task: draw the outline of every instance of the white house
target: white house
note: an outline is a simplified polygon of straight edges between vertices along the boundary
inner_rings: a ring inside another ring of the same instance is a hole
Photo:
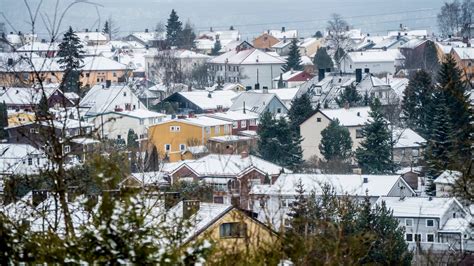
[[[263,114],[264,112],[268,111],[274,115],[284,115],[289,111],[285,104],[281,101],[277,95],[273,93],[269,93],[266,91],[261,93],[254,91],[249,91],[247,92],[243,92],[235,98],[233,103],[229,110],[232,111],[247,111],[255,113],[259,115]]]
[[[38,174],[42,170],[46,169],[51,163],[43,152],[39,150],[28,144],[17,144],[9,143],[7,144],[0,144],[0,176],[9,175],[27,175]]]
[[[462,177],[462,173],[457,171],[450,170],[446,170],[438,176],[434,181],[434,183],[436,187],[436,196],[439,197],[449,197],[457,180]]]
[[[399,220],[401,226],[405,228],[405,239],[408,243],[410,248],[420,247],[425,250],[432,250],[433,252],[446,251],[457,251],[474,250],[474,240],[471,225],[472,217],[460,203],[454,198],[420,197],[380,197],[376,203],[381,205],[383,201],[387,208],[393,211],[393,216]]]
[[[356,200],[360,200],[367,196],[373,204],[380,196],[412,196],[416,194],[400,175],[336,175],[314,174],[281,174],[273,184],[263,184],[253,186],[250,193],[251,197],[251,206],[253,211],[258,214],[258,219],[265,223],[269,222],[277,227],[286,220],[292,202],[298,197],[297,187],[300,181],[305,190],[304,195],[309,197],[313,192],[316,197],[321,196],[323,192],[323,186],[328,185],[333,188],[337,196],[349,196]]]
[[[248,45],[244,46],[240,45],[233,50],[225,53],[210,60],[209,62],[210,66],[211,80],[224,83],[227,82],[240,83],[247,87],[253,87],[257,84],[261,87],[273,88],[273,78],[282,72],[281,68],[285,64],[284,60],[257,49],[248,47]]]
[[[367,73],[380,74],[390,73],[391,74],[395,74],[399,68],[403,66],[405,58],[399,51],[398,49],[389,49],[387,50],[372,50],[352,52],[347,53],[344,57],[341,62],[341,70],[345,73],[354,73],[358,69],[363,72]]]
[[[315,156],[320,159],[324,159],[319,149],[322,138],[321,132],[328,126],[331,121],[336,119],[339,120],[340,125],[348,128],[353,145],[354,152],[359,147],[362,140],[362,129],[365,123],[369,121],[369,115],[370,107],[358,107],[356,108],[324,109],[320,110],[303,122],[300,126],[300,131],[303,138],[301,145],[303,152],[303,159],[307,160]]]
[[[93,120],[98,133],[101,138],[112,139],[126,143],[129,130],[133,130],[135,134],[137,134],[139,139],[147,139],[147,134],[148,126],[162,122],[166,120],[167,116],[166,114],[159,113],[143,109],[137,109],[129,111],[114,111],[102,114],[96,119]]]

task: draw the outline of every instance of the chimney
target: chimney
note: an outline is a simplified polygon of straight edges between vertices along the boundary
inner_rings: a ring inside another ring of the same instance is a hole
[[[429,196],[428,200],[431,201],[432,201],[432,196]]]
[[[189,112],[188,115],[189,118],[194,118],[195,116],[193,112]]]
[[[100,30],[96,29],[96,33],[97,32]]]
[[[345,101],[344,104],[344,109],[348,110],[350,107],[350,105],[348,101]]]
[[[183,200],[183,219],[189,219],[190,217],[198,212],[200,207],[200,201],[196,200]]]
[[[210,32],[213,32],[213,28],[211,26],[210,28]]]
[[[208,98],[212,98],[212,93],[210,92],[208,92]]]
[[[189,92],[192,91],[192,86],[190,83],[188,86],[188,90]]]
[[[145,32],[146,33],[150,32],[149,31],[146,27]]]
[[[110,88],[111,86],[111,80],[106,80],[106,88]]]
[[[246,109],[245,100],[243,103],[243,113],[245,114],[246,113]]]
[[[357,112],[357,116],[360,117],[360,112]]]
[[[85,32],[89,32],[89,29],[87,28],[86,27]]]
[[[8,58],[7,61],[7,65],[9,66],[13,66],[13,58]]]
[[[281,32],[285,32],[286,30],[286,28],[284,27],[282,27]]]
[[[249,154],[248,152],[244,150],[245,151],[242,151],[240,155],[241,155],[241,159],[243,159],[248,158]]]
[[[46,39],[41,39],[41,43],[46,43]]]
[[[260,84],[258,83],[256,83],[254,88],[255,90],[259,90],[260,88]]]
[[[267,86],[263,86],[262,90],[264,94],[265,93],[268,93],[268,87]]]
[[[363,183],[366,184],[368,183],[368,177],[363,177]]]
[[[318,81],[320,81],[324,79],[325,77],[325,69],[319,69],[318,76]]]

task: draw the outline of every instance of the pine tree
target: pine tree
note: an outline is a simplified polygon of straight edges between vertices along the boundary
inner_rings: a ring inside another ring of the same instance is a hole
[[[194,32],[194,30],[190,22],[191,21],[187,21],[183,29],[179,35],[178,43],[178,47],[182,49],[186,49],[189,50],[193,48],[195,48],[195,42],[196,36]]]
[[[363,97],[360,94],[357,90],[357,89],[355,85],[351,85],[351,86],[346,87],[341,91],[339,95],[335,100],[337,104],[341,107],[344,107],[347,103],[351,107],[361,106],[364,105]]]
[[[138,148],[138,136],[134,131],[133,129],[129,129],[127,136],[127,147],[130,148]]]
[[[426,138],[429,133],[430,129],[428,124],[428,120],[431,115],[429,112],[429,106],[432,102],[432,95],[434,91],[431,75],[427,72],[423,70],[419,70],[411,77],[407,87],[406,87],[402,101],[402,113],[407,126],[420,134]]]
[[[392,137],[387,122],[382,115],[381,110],[381,106],[379,100],[375,99],[371,106],[370,117],[371,121],[364,126],[362,130],[362,135],[364,139],[361,143],[359,148],[356,151],[356,157],[359,165],[364,173],[369,174],[379,174],[392,173],[393,169],[393,163],[391,159],[392,151]]]
[[[316,33],[314,35],[315,38],[319,39],[323,37],[323,36],[322,32],[318,30],[317,32],[316,30]]]
[[[220,51],[222,48],[221,44],[219,39],[216,39],[216,40],[213,47],[211,51],[211,55],[215,56],[218,55],[219,55]]]
[[[339,67],[342,60],[343,60],[346,54],[346,53],[340,46],[336,51],[334,55],[334,60]]]
[[[83,46],[80,40],[70,26],[68,30],[64,35],[63,40],[59,45],[59,50],[57,56],[61,59],[57,60],[61,68],[64,72],[60,87],[62,91],[71,91],[76,93],[80,95],[80,87],[81,85],[79,80],[80,76],[80,70],[82,66],[84,55]]]
[[[439,69],[440,65],[439,59],[438,56],[438,51],[434,42],[430,40],[427,40],[425,48],[423,52],[423,62],[422,68],[426,71],[433,75],[437,73]]]
[[[109,36],[110,39],[111,31],[109,24],[109,21],[107,20],[104,25],[103,31],[102,31],[105,35],[106,33],[108,37]]]
[[[301,64],[301,56],[299,50],[298,43],[296,39],[293,39],[290,48],[290,49],[285,66],[284,64],[281,71],[285,72],[289,71],[292,69],[297,71],[303,69],[303,67]]]
[[[332,69],[333,67],[333,63],[331,58],[327,52],[326,48],[324,47],[322,47],[318,49],[314,58],[314,66],[316,70],[323,69]]]
[[[283,73],[280,73],[280,75],[277,86],[279,88],[284,88],[285,86],[284,87],[283,77]]]
[[[296,184],[296,188],[295,191],[297,195],[294,202],[290,206],[290,210],[288,214],[291,220],[291,230],[295,233],[302,235],[308,235],[308,222],[307,216],[309,212],[308,199],[308,195],[306,195],[306,191],[303,184],[301,179],[299,179]]]
[[[8,127],[8,118],[7,107],[5,103],[5,102],[1,103],[0,104],[0,140],[3,140],[8,138],[8,134],[5,128]]]
[[[304,93],[299,97],[297,97],[292,100],[291,107],[288,113],[288,117],[290,121],[290,125],[292,130],[299,133],[299,126],[314,113],[314,110],[311,103],[311,99],[308,93]]]
[[[43,94],[38,105],[37,112],[36,110],[36,115],[38,119],[44,119],[48,118],[50,114],[49,111],[49,106],[48,101],[45,94],[43,92]]]
[[[352,154],[352,141],[349,132],[347,128],[340,125],[339,121],[336,119],[331,121],[328,127],[325,128],[321,133],[322,138],[319,147],[321,153],[327,161],[332,161],[334,160],[343,162],[349,160]]]
[[[182,30],[182,23],[179,19],[179,17],[175,11],[174,9],[173,9],[167,22],[166,28],[167,38],[168,45],[173,46],[178,46],[179,44],[179,38],[181,34]]]

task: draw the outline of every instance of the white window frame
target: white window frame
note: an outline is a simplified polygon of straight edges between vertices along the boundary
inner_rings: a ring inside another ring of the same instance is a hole
[[[435,225],[435,220],[433,219],[427,219],[426,222],[426,227],[434,227]],[[428,221],[433,221],[433,225],[432,226],[428,225]]]
[[[179,145],[180,151],[185,151],[186,149],[186,144],[181,144]]]
[[[233,129],[237,129],[238,127],[238,121],[234,121],[232,124]]]
[[[71,148],[70,145],[65,145],[64,148],[64,153],[66,154],[71,152]]]
[[[170,132],[180,132],[180,126],[170,126]]]
[[[171,151],[171,144],[164,144],[164,149],[166,154],[167,153]]]
[[[405,233],[405,241],[408,242],[414,242],[414,234],[412,233]],[[410,235],[411,235],[412,240],[410,240],[412,241],[408,240],[407,236]]]
[[[241,120],[241,126],[242,128],[246,128],[247,126],[247,121],[245,120]]]
[[[405,221],[405,227],[413,227],[414,223],[414,219],[408,218],[406,218]],[[407,221],[411,221],[411,225],[409,225],[408,226]]]

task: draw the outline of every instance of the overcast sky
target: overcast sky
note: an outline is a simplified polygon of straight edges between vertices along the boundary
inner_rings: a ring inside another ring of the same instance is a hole
[[[271,28],[278,28],[282,26],[299,29],[302,34],[309,35],[320,29],[324,29],[327,19],[331,13],[340,13],[355,27],[374,34],[384,34],[387,30],[396,29],[401,22],[414,29],[425,28],[432,31],[436,31],[436,15],[444,0],[297,0],[157,0],[89,0],[101,6],[96,7],[89,4],[80,3],[69,10],[61,24],[65,27],[70,25],[77,30],[101,28],[98,24],[103,22],[106,18],[111,17],[116,20],[120,27],[121,35],[126,35],[128,32],[154,28],[157,22],[161,21],[165,22],[170,12],[174,7],[183,21],[189,19],[195,26],[198,31],[212,27],[216,29],[223,29],[233,25],[242,32],[244,39],[250,39],[265,30]],[[23,0],[0,0],[0,10],[14,26],[15,30],[28,31],[29,16]],[[47,33],[41,18],[53,17],[56,0],[44,0],[37,23],[39,34]],[[60,0],[59,10],[63,10],[72,0]],[[33,9],[40,0],[29,0]],[[7,26],[7,31],[13,31],[12,27]],[[0,16],[0,21],[5,20]]]

